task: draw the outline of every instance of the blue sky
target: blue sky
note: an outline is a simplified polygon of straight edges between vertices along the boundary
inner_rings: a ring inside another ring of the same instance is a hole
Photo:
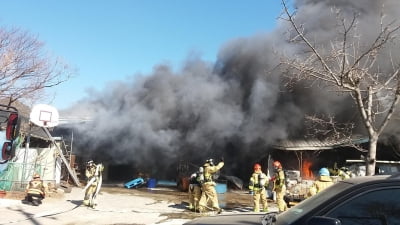
[[[65,1],[43,0],[14,0],[2,2],[0,9],[0,26],[17,27],[29,32],[45,43],[46,50],[55,55],[62,58],[70,65],[78,69],[78,75],[51,91],[56,93],[53,102],[48,103],[59,109],[67,108],[77,101],[85,97],[87,89],[103,90],[109,81],[122,80],[137,73],[149,74],[154,66],[160,63],[168,63],[177,71],[190,52],[197,52],[203,60],[215,62],[219,49],[225,43],[235,38],[248,37],[270,31],[276,26],[277,18],[281,11],[280,0],[166,0],[71,0]]]

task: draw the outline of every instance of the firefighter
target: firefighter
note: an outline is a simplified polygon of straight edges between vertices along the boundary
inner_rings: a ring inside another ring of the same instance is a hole
[[[285,175],[280,162],[278,161],[274,161],[273,164],[275,173],[273,179],[272,177],[273,183],[273,191],[275,191],[277,204],[280,212],[286,211],[288,207],[287,206],[286,202],[284,201],[284,197],[286,192]]]
[[[190,176],[189,183],[188,196],[189,194],[189,210],[196,211],[200,210],[199,209],[199,201],[201,197],[201,179],[200,177],[203,172],[203,167],[200,167],[198,171],[194,173]]]
[[[324,167],[320,169],[318,173],[319,177],[318,178],[314,183],[310,189],[308,195],[311,196],[315,195],[316,194],[333,184],[333,181],[331,177],[330,178],[330,173],[328,169]]]
[[[26,194],[27,192],[26,199],[30,204],[37,206],[43,203],[42,202],[42,201],[45,197],[47,186],[46,186],[38,173],[35,173],[32,178],[32,179],[28,184],[26,188]]]
[[[221,161],[216,165],[215,166],[212,159],[207,160],[203,166],[203,176],[200,177],[202,183],[201,188],[202,194],[199,203],[199,212],[203,212],[207,209],[209,209],[218,213],[222,213],[222,209],[219,206],[216,189],[215,188],[216,184],[213,177],[224,165],[224,160],[225,159],[221,158]]]
[[[338,169],[338,176],[342,179],[340,180],[344,180],[350,178],[352,175],[348,168],[344,167],[340,167],[342,168]]]
[[[268,212],[267,198],[266,193],[266,188],[268,185],[268,181],[269,179],[266,174],[262,172],[260,163],[259,165],[257,162],[254,166],[254,171],[250,178],[249,185],[249,193],[253,195],[254,207],[254,212],[259,212],[260,210],[260,200],[263,207],[262,209],[264,212]]]
[[[85,190],[85,194],[83,204],[86,206],[94,207],[96,205],[95,200],[96,197],[99,190],[101,186],[102,181],[102,177],[101,173],[105,167],[101,164],[96,165],[93,160],[89,160],[86,165],[86,167],[85,174],[88,182],[84,190]]]

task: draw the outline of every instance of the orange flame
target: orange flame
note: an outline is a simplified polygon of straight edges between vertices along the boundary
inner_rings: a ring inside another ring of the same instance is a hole
[[[314,179],[314,175],[311,169],[312,163],[311,161],[304,160],[302,166],[302,171],[301,169],[302,174],[302,178],[305,179]]]

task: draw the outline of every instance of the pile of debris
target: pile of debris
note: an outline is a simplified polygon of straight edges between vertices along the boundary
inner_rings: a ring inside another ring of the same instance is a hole
[[[287,191],[285,196],[284,197],[285,202],[287,203],[289,207],[295,205],[308,197],[308,195],[310,188],[313,184],[315,180],[303,179],[300,175],[300,171],[296,170],[287,170],[286,172],[285,170]]]

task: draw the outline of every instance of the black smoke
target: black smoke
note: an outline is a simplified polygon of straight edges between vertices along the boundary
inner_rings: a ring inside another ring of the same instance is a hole
[[[295,84],[289,88],[279,66],[281,52],[296,54],[297,49],[286,41],[288,24],[282,22],[274,31],[246,38],[235,39],[228,42],[221,48],[216,62],[207,62],[196,56],[189,56],[182,69],[175,71],[167,65],[157,65],[151,74],[138,75],[123,81],[116,81],[100,92],[93,91],[89,94],[90,98],[84,99],[75,106],[73,111],[60,113],[81,117],[88,116],[92,121],[74,127],[78,131],[75,135],[74,147],[79,154],[116,164],[132,164],[139,168],[148,170],[154,177],[167,178],[174,177],[177,163],[182,160],[190,162],[190,165],[202,165],[207,158],[214,158],[216,162],[223,156],[226,163],[223,173],[243,177],[251,171],[253,163],[268,155],[271,149],[271,145],[282,139],[295,138],[303,138],[305,133],[304,120],[305,115],[320,114],[330,114],[343,121],[357,121],[358,113],[348,96],[338,95],[310,86]],[[336,0],[299,0],[294,3],[298,10],[297,18],[306,24],[309,31],[313,33],[320,43],[328,43],[336,31],[332,28],[337,21],[332,14],[332,6],[340,9],[350,18],[354,11],[361,15],[359,27],[367,39],[372,38],[380,21],[380,13],[383,9],[392,20],[397,20],[400,6],[397,0],[389,1],[365,0],[340,1]]]

